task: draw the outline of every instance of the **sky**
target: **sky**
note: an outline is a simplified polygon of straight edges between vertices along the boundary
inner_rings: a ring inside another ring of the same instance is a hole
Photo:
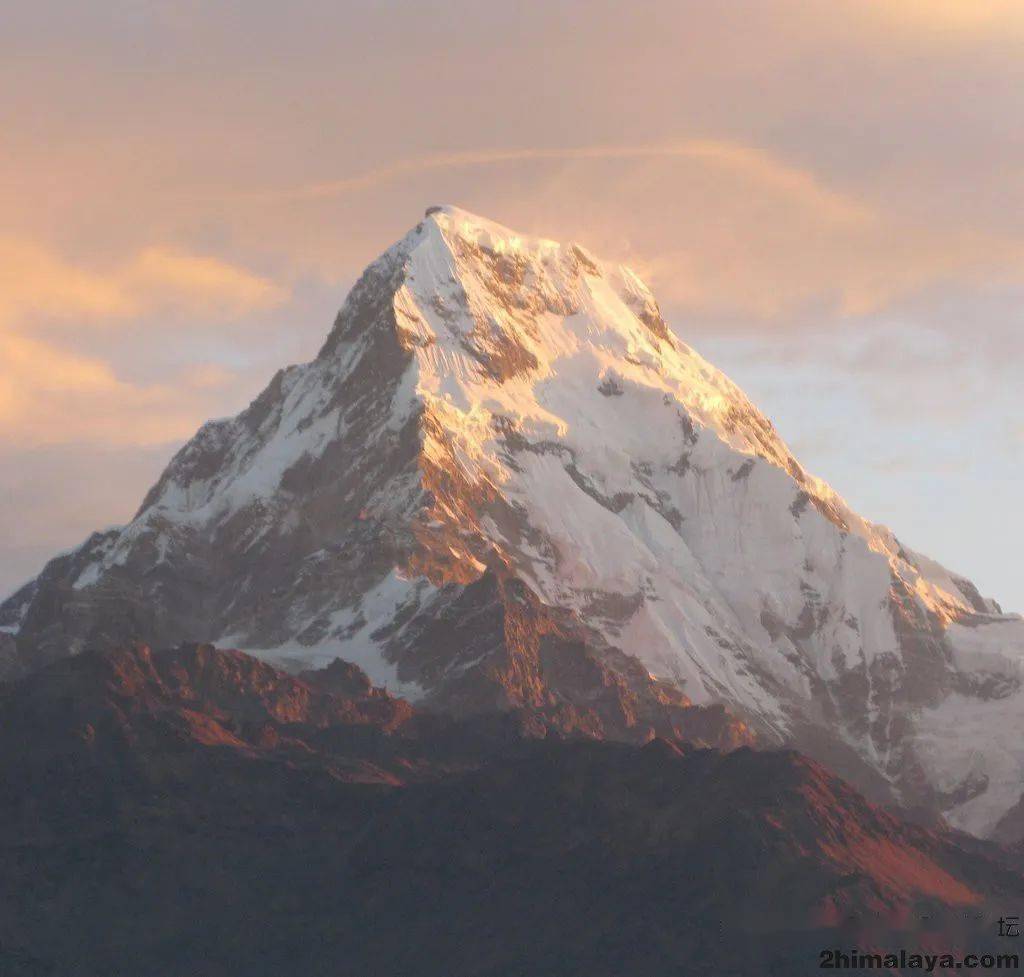
[[[805,466],[828,480],[864,516],[888,524],[904,542],[970,577],[1008,609],[1024,611],[1023,424],[1019,376],[1024,353],[1024,8],[1020,0],[680,0],[496,2],[192,0],[37,0],[0,11],[0,479],[0,593],[10,590],[94,529],[127,521],[173,451],[206,419],[243,409],[281,365],[312,358],[357,273],[436,203],[452,203],[529,233],[579,241],[604,258],[628,263],[649,282],[675,332],[733,377],[776,425]]]

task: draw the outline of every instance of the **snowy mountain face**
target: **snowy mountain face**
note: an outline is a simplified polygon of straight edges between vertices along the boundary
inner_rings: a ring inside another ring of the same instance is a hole
[[[438,208],[368,268],[350,294],[321,352],[311,363],[282,370],[243,414],[208,424],[178,453],[128,526],[93,536],[0,606],[0,665],[10,675],[86,647],[140,637],[157,645],[208,639],[299,668],[348,658],[393,692],[460,713],[518,705],[578,705],[619,689],[619,727],[636,726],[654,703],[723,704],[764,742],[792,742],[878,795],[944,813],[951,823],[979,834],[991,832],[1024,790],[1024,621],[982,598],[970,583],[901,545],[889,530],[861,519],[827,484],[805,472],[773,428],[733,383],[670,332],[646,286],[628,269],[603,264],[580,247],[526,237],[455,208]]]

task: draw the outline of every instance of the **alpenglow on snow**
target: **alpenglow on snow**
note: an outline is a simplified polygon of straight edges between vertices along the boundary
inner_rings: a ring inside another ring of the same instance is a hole
[[[452,207],[437,208],[369,267],[352,290],[316,360],[280,371],[250,407],[233,419],[210,422],[175,456],[128,526],[93,535],[0,606],[6,642],[0,664],[9,676],[86,647],[141,638],[158,645],[206,639],[298,668],[349,658],[394,692],[459,712],[573,698],[559,650],[570,646],[633,688],[676,688],[695,704],[723,703],[766,743],[791,743],[824,760],[874,795],[942,811],[953,825],[986,835],[1020,799],[1024,776],[1023,620],[983,598],[970,583],[902,545],[891,532],[856,515],[830,487],[804,470],[768,421],[733,383],[674,335],[645,284],[628,269],[603,263],[578,245],[532,238]]]

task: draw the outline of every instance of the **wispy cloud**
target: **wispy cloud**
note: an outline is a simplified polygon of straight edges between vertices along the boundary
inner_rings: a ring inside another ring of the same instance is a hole
[[[283,192],[282,196],[303,199],[331,197],[373,188],[429,171],[494,166],[499,164],[549,161],[677,159],[699,161],[731,170],[759,183],[767,184],[818,209],[824,218],[840,223],[865,224],[874,219],[871,211],[862,204],[822,185],[813,174],[785,163],[765,151],[737,143],[708,139],[693,139],[674,143],[643,145],[603,145],[557,148],[518,148],[463,151],[433,154],[403,160],[337,180],[314,183]]]
[[[0,331],[0,445],[19,446],[88,443],[108,445],[152,445],[186,437],[206,418],[215,402],[209,395],[232,380],[232,374],[221,368],[205,370],[195,368],[180,376],[172,370],[161,382],[148,383],[130,382],[119,377],[110,363],[100,357],[80,354],[52,342]]]
[[[168,325],[162,341],[170,347],[190,323],[201,328],[213,317],[237,318],[280,303],[288,296],[286,290],[265,278],[223,260],[160,246],[149,247],[105,270],[84,267],[37,243],[9,238],[0,239],[0,443],[25,445],[90,440],[110,444],[153,444],[186,435],[202,420],[203,401],[187,394],[188,389],[207,391],[230,382],[230,372],[213,366],[197,367],[181,377],[168,370],[160,383],[138,383],[120,377],[113,362],[98,353],[82,352],[67,340],[91,329],[104,332],[138,322],[141,316],[157,317]]]
[[[150,246],[107,269],[96,269],[68,260],[52,248],[30,240],[8,237],[0,239],[0,327],[8,329],[27,320],[48,317],[112,323],[158,309],[193,315],[217,315],[238,316],[279,303],[287,297],[286,290],[270,280],[220,258],[193,254],[181,249],[164,246]]]
[[[962,43],[970,43],[980,33],[1004,35],[1008,32],[1018,34],[1024,30],[1024,8],[1018,0],[870,0],[865,6],[880,18],[911,26],[919,31],[923,29],[930,33],[945,32]]]

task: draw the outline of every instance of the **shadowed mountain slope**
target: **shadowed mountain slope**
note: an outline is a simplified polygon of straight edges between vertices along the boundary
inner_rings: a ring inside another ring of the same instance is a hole
[[[1024,879],[998,864],[996,847],[903,823],[806,758],[792,752],[716,751],[658,738],[641,747],[563,736],[535,714],[503,713],[458,720],[419,712],[372,686],[358,670],[342,663],[299,679],[235,652],[191,646],[159,653],[142,647],[65,659],[0,689],[0,862],[0,972],[15,975],[310,975],[380,973],[395,975],[663,975],[667,973],[792,974],[816,967],[820,949],[856,939],[858,947],[913,945],[976,951],[986,945],[992,918],[1024,898]]]

